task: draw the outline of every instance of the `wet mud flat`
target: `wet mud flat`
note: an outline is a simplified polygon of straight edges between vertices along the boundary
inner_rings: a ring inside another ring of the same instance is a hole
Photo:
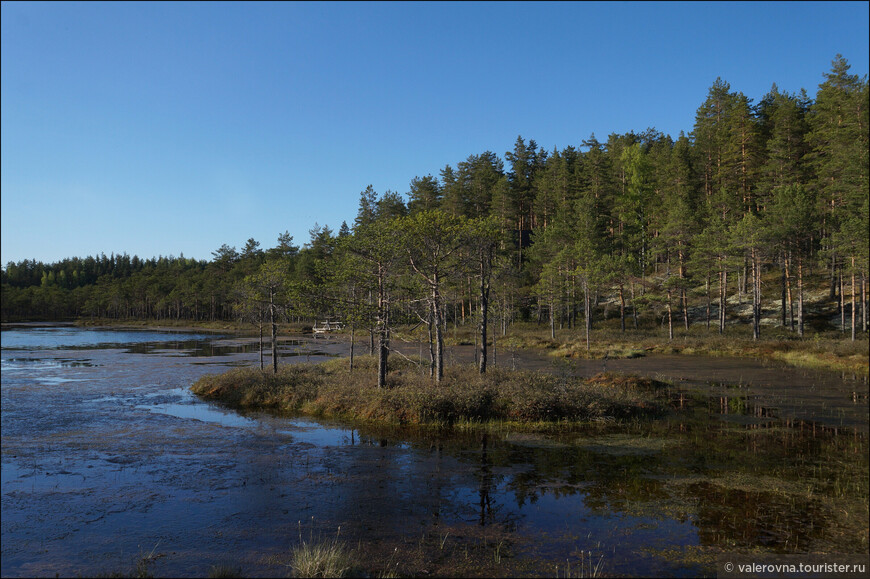
[[[759,393],[748,382],[717,382],[711,394],[674,388],[674,415],[656,423],[596,424],[555,434],[384,429],[257,413],[243,415],[197,400],[187,389],[197,377],[236,364],[257,364],[257,351],[212,350],[159,343],[137,353],[120,340],[112,347],[11,349],[4,339],[2,385],[2,576],[77,576],[130,571],[142,559],[154,576],[205,576],[214,564],[234,566],[248,576],[289,576],[290,550],[301,542],[338,536],[356,551],[355,560],[370,574],[391,570],[401,575],[555,576],[597,561],[606,575],[713,576],[715,556],[725,551],[868,553],[866,399],[853,401],[848,392],[862,383],[842,382],[843,406],[864,404],[865,427],[834,423],[810,422],[776,406],[752,405]],[[343,353],[346,343],[299,338],[300,344],[285,343],[286,363]],[[248,347],[251,339],[209,338],[215,348]],[[829,405],[823,398],[806,408],[820,416]]]

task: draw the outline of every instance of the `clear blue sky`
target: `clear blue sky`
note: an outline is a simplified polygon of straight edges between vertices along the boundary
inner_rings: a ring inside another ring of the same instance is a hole
[[[868,72],[868,2],[513,3],[37,3],[3,2],[2,7],[2,263],[30,258],[50,262],[67,257],[128,252],[145,258],[171,254],[206,259],[224,242],[240,249],[251,236],[268,249],[286,229],[301,246],[315,222],[335,228],[356,216],[360,191],[371,183],[377,192],[407,192],[411,180],[490,149],[502,158],[520,134],[549,150],[579,145],[584,138],[655,128],[673,136],[692,130],[695,113],[717,76],[758,102],[774,83],[790,93],[805,87],[812,98],[837,52],[845,55],[857,75]]]

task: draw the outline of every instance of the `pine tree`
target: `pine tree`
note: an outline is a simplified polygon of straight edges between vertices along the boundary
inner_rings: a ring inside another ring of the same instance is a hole
[[[712,213],[720,215],[721,219],[726,221],[735,214],[739,215],[741,207],[736,202],[734,177],[738,174],[734,166],[736,159],[729,146],[732,135],[732,116],[737,94],[730,92],[730,85],[718,77],[709,90],[707,98],[696,112],[696,119],[692,135],[699,160],[700,175],[706,199]]]
[[[453,271],[457,269],[456,256],[462,244],[463,218],[458,218],[439,210],[431,210],[417,213],[400,221],[396,225],[403,235],[403,246],[412,270],[422,279],[427,290],[427,296],[435,338],[434,351],[434,377],[436,382],[440,382],[444,372],[443,341],[443,309],[442,286]]]
[[[359,259],[360,268],[356,273],[357,277],[363,280],[365,284],[375,292],[374,313],[374,335],[377,335],[378,387],[383,388],[386,384],[387,367],[390,339],[391,317],[393,309],[393,295],[400,272],[400,264],[404,264],[403,252],[397,219],[384,218],[360,225],[356,228],[348,247]]]
[[[808,156],[815,173],[814,187],[822,207],[824,251],[830,265],[831,297],[835,296],[835,282],[843,257],[850,257],[842,252],[850,252],[849,248],[842,247],[843,235],[838,235],[849,214],[855,212],[867,196],[868,165],[867,146],[868,141],[867,108],[867,79],[849,74],[850,64],[838,53],[832,64],[832,71],[825,74],[825,81],[820,84],[815,103],[811,107],[809,119],[810,131],[807,138],[812,150]]]
[[[498,219],[493,217],[480,216],[465,222],[463,241],[469,255],[469,265],[477,279],[479,291],[478,295],[479,309],[479,346],[478,369],[481,374],[486,372],[488,361],[488,342],[487,335],[489,316],[490,293],[493,273],[496,268],[496,251],[501,237]]]
[[[370,183],[365,190],[360,193],[360,198],[358,212],[355,221],[355,227],[368,225],[374,221],[377,215],[377,195]]]
[[[761,135],[765,142],[765,159],[761,168],[760,186],[763,194],[769,196],[776,187],[806,183],[807,176],[803,158],[807,150],[805,139],[808,129],[806,121],[806,99],[798,96],[780,92],[774,83],[771,90],[762,100],[759,105],[760,129]],[[766,202],[762,198],[761,205]]]
[[[686,283],[688,276],[688,263],[696,234],[702,229],[702,216],[699,211],[697,194],[691,161],[690,142],[682,132],[671,150],[661,177],[661,184],[659,210],[656,215],[658,220],[655,224],[658,235],[656,239],[657,253],[664,256],[669,265],[671,256],[675,257],[678,269],[675,290],[679,292],[685,327],[689,327],[688,302]]]
[[[431,210],[440,207],[442,200],[442,192],[438,182],[431,174],[424,177],[416,177],[411,181],[409,194],[408,209],[411,214],[421,211]]]
[[[818,221],[813,191],[802,185],[789,185],[776,188],[765,218],[767,222],[765,228],[769,230],[772,241],[778,244],[787,257],[787,264],[796,263],[797,299],[797,333],[802,336],[804,331],[803,283],[804,277],[804,266],[812,251],[812,238],[817,235]]]
[[[261,267],[257,273],[245,279],[253,292],[248,296],[252,299],[261,303],[267,311],[271,330],[271,349],[273,373],[277,373],[278,365],[277,330],[277,323],[280,315],[287,311],[286,303],[288,299],[286,295],[288,287],[288,274],[285,263],[279,261],[267,261]]]

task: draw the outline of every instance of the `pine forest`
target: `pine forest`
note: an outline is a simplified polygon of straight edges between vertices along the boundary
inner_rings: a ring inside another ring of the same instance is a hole
[[[811,332],[838,332],[853,340],[867,333],[868,210],[868,80],[851,74],[847,60],[838,54],[815,94],[781,92],[775,84],[757,103],[719,78],[697,109],[691,132],[672,137],[652,129],[583,140],[575,145],[550,150],[521,135],[503,157],[489,150],[411,180],[408,192],[362,190],[355,218],[336,229],[314,224],[301,248],[286,231],[268,249],[252,238],[240,249],[224,243],[209,261],[170,256],[143,258],[121,254],[68,258],[56,263],[9,262],[2,271],[2,321],[96,319],[204,322],[240,321],[267,327],[280,321],[313,324],[320,320],[337,321],[386,347],[395,328],[420,328],[430,336],[434,376],[443,373],[440,350],[447,328],[469,326],[483,345],[518,322],[534,323],[552,334],[566,329],[587,340],[593,327],[616,332],[656,331],[672,339],[698,325],[712,335],[741,327],[747,338],[757,338],[774,326],[799,337]],[[485,346],[478,362],[486,368]]]

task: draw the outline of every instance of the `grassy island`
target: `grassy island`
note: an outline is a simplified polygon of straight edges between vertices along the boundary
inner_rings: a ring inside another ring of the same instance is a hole
[[[316,416],[392,424],[442,425],[465,424],[509,424],[520,427],[545,429],[550,425],[571,422],[604,421],[635,418],[660,414],[664,408],[660,394],[667,385],[650,379],[603,374],[587,379],[526,371],[510,371],[494,368],[481,375],[471,366],[448,368],[440,385],[434,385],[412,360],[392,360],[386,388],[377,388],[376,363],[375,357],[359,357],[352,373],[345,360],[333,360],[318,364],[281,365],[277,374],[251,367],[233,369],[223,374],[202,376],[192,387],[193,392],[205,399],[215,400],[238,409],[263,409]]]

